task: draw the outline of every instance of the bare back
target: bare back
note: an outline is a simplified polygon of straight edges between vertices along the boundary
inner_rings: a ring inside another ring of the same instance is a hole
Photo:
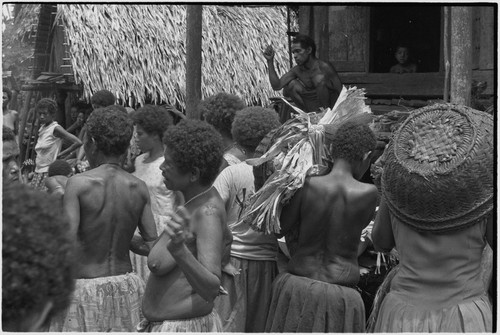
[[[132,271],[129,253],[130,243],[135,230],[138,226],[144,238],[150,240],[156,238],[156,230],[150,208],[149,195],[146,186],[142,181],[126,172],[117,166],[106,164],[73,177],[68,180],[64,201],[65,209],[70,218],[71,226],[77,235],[78,244],[77,259],[77,278],[90,278],[119,275]]]
[[[359,182],[352,177],[340,176],[331,174],[324,176],[308,177],[301,191],[297,196],[301,199],[294,199],[290,205],[298,206],[299,233],[298,246],[289,263],[288,268],[290,273],[326,282],[349,286],[356,285],[359,279],[359,270],[357,260],[357,253],[361,232],[373,217],[376,204],[377,192],[375,186]]]

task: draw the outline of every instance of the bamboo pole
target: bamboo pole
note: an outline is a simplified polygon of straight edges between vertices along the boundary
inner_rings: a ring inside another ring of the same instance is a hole
[[[201,98],[201,81],[202,55],[201,51],[202,39],[202,5],[187,5],[187,15],[186,19],[187,23],[186,38],[186,114],[188,118],[196,119],[200,119],[200,116],[197,110],[197,106]]]
[[[456,104],[461,104],[466,106],[470,106],[471,100],[472,72],[472,48],[471,44],[472,38],[472,7],[453,6],[451,10],[451,69],[450,102]]]

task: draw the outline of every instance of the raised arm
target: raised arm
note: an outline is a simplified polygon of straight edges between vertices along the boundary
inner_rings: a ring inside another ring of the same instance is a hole
[[[71,144],[68,148],[62,151],[58,156],[58,158],[64,158],[71,153],[77,149],[81,146],[82,146],[82,142],[79,138],[65,130],[64,128],[58,125],[54,130],[54,135],[57,137],[62,138],[64,142],[65,141],[70,142]]]
[[[179,207],[178,214],[173,213],[172,218],[165,230],[170,237],[170,241],[166,246],[174,258],[177,264],[196,293],[202,297],[205,301],[211,302],[215,299],[219,292],[221,272],[222,240],[222,222],[225,218],[222,208],[218,208],[210,202],[198,208],[191,218],[185,207]],[[190,238],[189,230],[192,225],[192,231],[196,234],[197,259],[188,248],[185,243]]]
[[[395,245],[395,242],[392,229],[390,213],[383,197],[380,203],[378,212],[376,216],[371,236],[376,251],[385,252],[390,252]]]
[[[271,86],[274,90],[279,90],[286,86],[289,82],[297,77],[293,69],[284,75],[280,78],[279,78],[274,66],[274,58],[275,52],[271,45],[268,45],[263,53],[263,54],[267,61],[268,66],[269,78]]]

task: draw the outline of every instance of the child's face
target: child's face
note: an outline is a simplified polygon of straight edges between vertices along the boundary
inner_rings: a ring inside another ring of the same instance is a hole
[[[41,123],[47,125],[53,122],[54,118],[54,115],[49,112],[47,108],[43,108],[39,110],[38,109],[38,113],[40,120]]]
[[[405,65],[408,60],[409,56],[409,52],[408,48],[404,47],[399,47],[396,52],[395,55],[395,57],[399,64]]]

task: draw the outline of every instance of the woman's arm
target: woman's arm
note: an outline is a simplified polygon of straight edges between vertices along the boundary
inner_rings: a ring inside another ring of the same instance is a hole
[[[208,203],[199,207],[191,218],[185,207],[179,207],[178,213],[173,213],[172,218],[165,228],[166,233],[170,236],[171,240],[166,246],[174,258],[178,266],[182,270],[188,281],[197,294],[201,296],[205,301],[211,302],[215,299],[219,292],[221,272],[222,242],[222,221],[224,217],[222,208],[217,208],[214,204]],[[190,237],[190,230],[196,234],[197,259],[188,248],[185,243]]]
[[[376,216],[375,221],[371,235],[374,246],[376,251],[383,252],[388,252],[392,250],[395,246],[395,242],[392,229],[390,213],[383,197],[380,203],[378,212]]]
[[[54,135],[57,137],[62,138],[64,142],[65,141],[71,142],[71,145],[66,149],[59,153],[58,158],[65,158],[65,156],[71,153],[77,149],[81,146],[82,146],[82,142],[79,138],[72,134],[68,132],[62,127],[58,125],[54,130]]]
[[[139,233],[144,242],[145,245],[148,249],[146,254],[142,253],[144,250],[144,246],[139,248],[137,251],[130,249],[134,252],[144,255],[148,255],[153,243],[158,239],[158,233],[157,233],[155,220],[151,208],[151,202],[149,192],[145,183],[143,183],[139,190],[142,194],[145,201],[145,203],[140,220],[138,226]],[[137,243],[137,237],[135,241]]]

